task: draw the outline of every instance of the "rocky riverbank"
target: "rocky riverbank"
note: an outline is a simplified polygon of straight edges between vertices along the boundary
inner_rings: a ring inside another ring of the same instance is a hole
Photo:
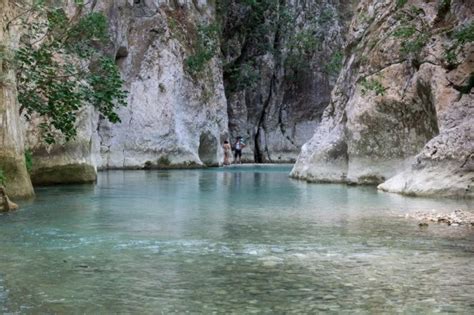
[[[0,213],[5,212],[13,211],[18,209],[18,205],[10,201],[10,200],[6,194],[5,189],[3,186],[0,186]]]
[[[413,219],[417,220],[420,227],[425,227],[431,224],[446,224],[450,226],[458,226],[462,225],[467,226],[474,226],[474,211],[464,211],[458,209],[450,213],[444,214],[433,210],[429,212],[425,211],[418,211],[413,214],[406,214],[405,218],[409,219]]]

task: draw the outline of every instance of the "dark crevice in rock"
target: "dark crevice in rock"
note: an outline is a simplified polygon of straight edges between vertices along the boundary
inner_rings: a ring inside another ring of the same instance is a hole
[[[268,96],[264,103],[260,118],[257,125],[257,130],[255,136],[255,145],[254,154],[255,162],[257,163],[272,162],[269,150],[268,151],[267,141],[265,141],[264,148],[261,147],[262,145],[260,137],[262,129],[266,138],[265,121],[265,116],[270,103],[272,98],[274,86],[276,79],[275,75],[271,78],[270,86]],[[266,158],[265,154],[266,152]]]

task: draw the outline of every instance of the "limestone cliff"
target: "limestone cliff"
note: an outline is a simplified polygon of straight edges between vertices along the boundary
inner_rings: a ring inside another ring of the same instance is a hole
[[[19,31],[15,24],[10,22],[17,14],[13,1],[5,0],[0,0],[1,13],[0,18],[0,169],[3,171],[6,178],[6,191],[9,196],[13,198],[22,197],[29,197],[33,195],[33,189],[25,166],[24,145],[24,141],[19,114],[19,106],[16,97],[16,85],[14,72],[11,66],[12,51],[15,49],[19,39]]]
[[[474,152],[473,125],[474,97],[472,93],[474,61],[473,34],[473,7],[470,2],[461,0],[445,1],[409,1],[367,0],[360,2],[355,16],[351,23],[344,67],[333,91],[330,105],[325,109],[322,121],[311,140],[305,144],[291,175],[305,180],[371,184],[382,183],[378,188],[388,191],[415,195],[474,196]]]
[[[101,120],[98,129],[100,141],[101,160],[98,167],[110,168],[165,167],[211,165],[218,165],[222,156],[222,143],[227,134],[227,122],[226,103],[222,78],[222,68],[217,54],[203,66],[203,71],[194,73],[188,70],[186,60],[196,52],[199,27],[213,24],[215,16],[215,9],[213,5],[204,1],[180,1],[169,3],[165,1],[135,1],[133,5],[112,5],[98,4],[97,8],[106,12],[111,22],[113,34],[113,51],[122,69],[129,94],[128,106],[119,112],[123,123],[116,125],[111,125]]]
[[[88,3],[86,10],[102,12],[108,17],[111,36],[110,43],[103,49],[116,59],[126,83],[125,89],[129,92],[128,105],[118,112],[122,123],[112,124],[101,118],[91,106],[78,114],[78,134],[74,140],[65,144],[45,145],[36,131],[37,122],[29,123],[27,129],[27,146],[33,153],[33,164],[32,179],[35,184],[73,183],[95,181],[97,169],[130,168],[141,168],[198,167],[204,165],[218,165],[222,156],[221,142],[227,137],[227,116],[221,66],[217,55],[206,63],[203,71],[193,74],[187,67],[186,60],[195,53],[199,26],[213,23],[215,12],[213,5],[206,2],[186,1],[94,1]],[[74,12],[75,8],[72,2],[64,4],[70,12]]]
[[[243,136],[246,140],[248,147],[244,152],[244,159],[253,162],[294,162],[303,144],[309,140],[320,120],[322,112],[329,102],[331,92],[338,74],[343,54],[342,48],[350,14],[350,1],[327,0],[293,1],[262,0],[253,3],[243,1],[221,0],[221,14],[223,32],[224,76],[228,102],[229,130],[232,137]]]

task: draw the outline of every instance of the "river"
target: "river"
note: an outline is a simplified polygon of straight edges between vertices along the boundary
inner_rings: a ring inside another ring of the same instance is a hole
[[[288,178],[290,166],[251,166],[198,170],[140,171],[111,171],[99,173],[98,184],[38,188],[35,201],[21,203],[21,210],[0,216],[0,313],[128,313],[142,314],[197,313],[314,313],[324,311],[343,313],[366,313],[397,312],[420,313],[445,312],[474,313],[474,228],[432,224],[427,228],[420,228],[415,221],[404,218],[404,214],[419,210],[474,210],[474,201],[462,200],[413,198],[379,192],[374,187],[331,184],[310,184]]]

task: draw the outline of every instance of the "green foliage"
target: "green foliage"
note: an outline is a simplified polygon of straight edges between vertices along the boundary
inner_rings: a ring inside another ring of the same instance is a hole
[[[160,167],[164,167],[172,165],[171,164],[171,163],[170,159],[166,156],[161,156],[157,161],[157,165]]]
[[[0,186],[4,186],[6,185],[6,181],[7,179],[4,173],[3,169],[0,168]]]
[[[92,13],[86,14],[77,19],[71,20],[63,9],[48,7],[37,3],[32,15],[22,22],[26,30],[26,35],[22,37],[20,46],[15,55],[18,89],[18,98],[21,105],[21,109],[27,119],[36,114],[44,118],[44,122],[39,125],[45,142],[50,144],[56,142],[60,132],[67,142],[76,136],[76,119],[78,111],[89,103],[95,106],[103,116],[113,123],[120,122],[119,116],[114,112],[118,106],[126,105],[126,92],[122,90],[123,82],[118,69],[113,60],[103,54],[99,47],[105,44],[109,37],[107,31],[107,19],[100,13]],[[81,6],[83,1],[76,1]]]
[[[378,80],[374,79],[367,80],[365,77],[362,81],[361,79],[360,85],[362,86],[362,95],[366,95],[368,91],[373,91],[377,96],[381,96],[385,95],[386,88],[381,84]]]
[[[224,69],[228,76],[229,81],[229,85],[227,85],[228,90],[232,92],[239,91],[247,88],[252,87],[257,83],[260,78],[258,71],[255,68],[255,66],[249,63],[245,63],[238,66],[231,65]]]
[[[440,14],[444,16],[450,10],[451,6],[451,0],[441,0],[438,5],[438,15],[440,15]]]
[[[417,31],[415,27],[413,25],[409,25],[405,26],[401,26],[394,31],[393,36],[406,39],[406,38],[410,38],[411,36],[415,35]]]
[[[465,43],[469,43],[474,42],[474,21],[471,22],[471,23],[463,27],[459,30],[454,33],[454,37],[458,44],[460,45],[464,45]]]
[[[28,173],[32,173],[31,172],[33,165],[33,158],[31,150],[27,149],[24,154],[25,158],[25,162]]]
[[[337,51],[335,52],[334,52],[329,62],[325,65],[325,69],[329,75],[338,75],[341,69],[342,68],[344,55],[342,51]]]
[[[217,23],[213,23],[208,25],[202,25],[198,26],[197,34],[197,38],[194,49],[194,54],[187,58],[185,62],[188,70],[190,73],[195,74],[204,70],[205,66],[216,54],[218,49],[220,29]]]
[[[285,63],[286,68],[294,72],[298,72],[309,68],[309,63],[313,53],[316,49],[320,48],[321,44],[312,30],[307,29],[299,32],[293,35],[289,40],[288,46],[289,52],[287,57]]]
[[[319,24],[322,26],[329,23],[331,21],[336,17],[335,14],[335,13],[332,8],[324,8],[320,13],[319,17],[317,19]]]
[[[413,5],[410,9],[404,10],[403,14],[400,15],[400,27],[399,25],[391,35],[400,39],[401,43],[400,53],[401,57],[405,57],[409,55],[413,57],[417,58],[423,49],[427,44],[432,33],[428,30],[422,22],[420,27],[417,26],[417,19],[422,12],[421,9],[414,6]]]
[[[451,45],[445,47],[444,56],[443,56],[449,70],[450,69],[454,68],[459,64],[458,55],[466,43],[470,43],[474,42],[474,22],[467,25],[462,27],[458,30],[454,32],[452,36],[454,40]]]
[[[410,40],[403,41],[401,45],[401,49],[400,51],[402,55],[415,54],[419,54],[429,41],[429,34],[419,33],[419,34]]]
[[[310,54],[320,47],[321,44],[312,30],[304,30],[297,33],[292,36],[289,41],[289,49],[295,51],[295,50],[302,54]]]
[[[467,84],[466,84],[462,86],[455,86],[454,88],[460,92],[462,94],[469,94],[474,87],[474,72],[471,72],[468,78],[467,79]]]
[[[455,48],[451,47],[450,48],[446,48],[444,52],[444,58],[449,67],[454,67],[457,63],[458,65],[458,59],[457,54],[455,50]]]
[[[396,0],[396,8],[399,9],[404,7],[408,0]]]

